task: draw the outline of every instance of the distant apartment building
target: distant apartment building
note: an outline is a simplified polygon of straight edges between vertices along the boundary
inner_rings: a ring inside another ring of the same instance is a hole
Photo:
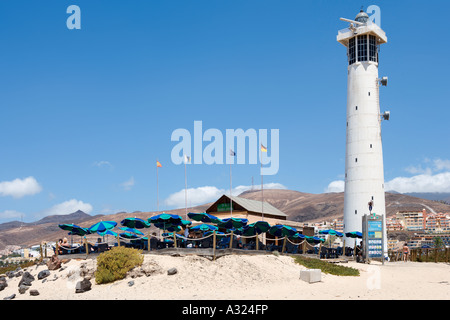
[[[403,230],[412,231],[417,231],[424,230],[425,228],[425,223],[424,216],[426,216],[426,212],[425,209],[422,211],[417,212],[415,211],[401,211],[397,212],[395,217],[399,221],[403,228]]]
[[[325,221],[318,223],[313,223],[312,226],[314,226],[316,231],[316,233],[319,233],[321,231],[331,229],[342,233],[343,231],[343,220],[341,219],[335,219],[332,221]]]
[[[397,212],[395,216],[390,218],[386,218],[386,227],[388,231],[423,231],[427,233],[450,233],[450,213],[436,213],[428,214],[424,208],[422,211],[401,211]]]
[[[397,250],[403,246],[401,242],[399,240],[395,239],[388,239],[388,250]]]
[[[322,221],[324,222],[313,223],[312,225],[315,229],[315,234],[320,233],[320,231],[331,229],[332,229],[332,223],[328,221]]]
[[[387,218],[386,221],[386,227],[388,232],[391,231],[399,231],[403,230],[403,226],[401,222],[401,220],[396,217],[391,217],[393,218]]]
[[[430,214],[426,216],[425,228],[426,232],[433,233],[449,233],[450,231],[450,214],[438,213],[433,213],[435,214]]]
[[[407,243],[410,248],[433,247],[433,236],[431,235],[420,234],[412,237]]]
[[[332,230],[333,229],[336,231],[343,233],[344,228],[344,224],[342,219],[334,219],[332,223],[331,222],[332,226]]]

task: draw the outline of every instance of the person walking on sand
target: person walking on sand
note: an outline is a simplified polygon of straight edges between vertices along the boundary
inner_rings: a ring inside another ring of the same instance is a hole
[[[409,251],[410,253],[409,246],[408,248],[407,243],[404,243],[403,250],[403,259],[405,262],[408,261]]]

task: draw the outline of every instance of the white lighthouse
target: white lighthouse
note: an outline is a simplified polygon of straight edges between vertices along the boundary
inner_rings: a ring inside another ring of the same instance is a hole
[[[383,160],[381,132],[381,121],[389,118],[389,112],[380,113],[379,90],[380,85],[387,85],[387,77],[380,79],[378,74],[379,58],[379,46],[387,42],[387,38],[384,31],[377,25],[369,20],[369,16],[361,10],[354,20],[340,18],[350,23],[349,27],[338,32],[337,41],[347,47],[348,65],[346,143],[345,180],[344,213],[344,232],[362,231],[362,217],[367,214],[374,213],[385,216],[385,198]],[[387,252],[386,244],[383,251]]]

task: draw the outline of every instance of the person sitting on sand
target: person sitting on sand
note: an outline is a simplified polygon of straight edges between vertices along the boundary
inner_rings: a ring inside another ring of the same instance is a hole
[[[406,261],[408,260],[408,256],[410,251],[408,245],[407,247],[407,243],[404,243],[403,250],[402,248],[403,254],[403,261],[407,262]]]

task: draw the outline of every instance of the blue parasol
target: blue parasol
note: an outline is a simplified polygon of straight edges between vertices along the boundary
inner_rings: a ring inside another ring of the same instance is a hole
[[[214,223],[216,224],[220,222],[222,220],[217,217],[204,212],[205,213],[188,213],[188,217],[193,220],[205,223]]]
[[[298,231],[294,228],[286,225],[282,225],[278,224],[273,226],[269,229],[269,233],[277,237],[282,237],[286,236],[291,237]]]
[[[133,228],[141,229],[144,228],[149,228],[151,224],[146,221],[139,218],[133,217],[135,218],[127,218],[121,221],[121,225],[126,227]]]
[[[119,228],[119,229],[129,233],[132,233],[140,235],[144,235],[144,233],[134,228],[122,227]]]
[[[155,223],[153,224],[160,223],[165,224],[180,225],[182,224],[182,220],[181,216],[177,215],[162,213],[163,214],[156,215],[154,216],[149,218],[148,221],[150,223]]]
[[[232,228],[241,228],[247,225],[248,221],[248,219],[242,218],[236,218],[230,217],[232,218],[227,218],[223,219],[217,223],[217,226],[221,228],[231,229]]]
[[[248,236],[252,236],[256,234],[260,234],[268,231],[270,228],[271,227],[269,223],[265,221],[258,221],[247,225],[243,227],[243,235]]]
[[[362,238],[362,236],[363,236],[361,232],[355,231],[351,232],[349,232],[345,233],[346,238],[347,237],[354,238]]]
[[[199,224],[201,225],[197,225],[191,228],[191,230],[196,231],[204,231],[202,232],[218,230],[218,227],[212,225],[206,224]]]
[[[101,221],[97,223],[88,228],[91,233],[93,233],[98,232],[96,233],[102,232],[106,232],[104,231],[110,230],[117,226],[117,222],[113,221]]]

